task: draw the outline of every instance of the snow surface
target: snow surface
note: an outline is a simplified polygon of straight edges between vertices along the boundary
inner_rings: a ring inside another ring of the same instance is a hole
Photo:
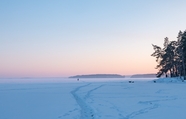
[[[126,80],[118,79],[81,79],[78,81],[75,79],[62,79],[36,79],[0,79],[0,119],[167,119],[186,119],[186,102],[185,104],[186,96],[186,83],[180,81],[172,82],[179,79],[156,79],[156,83],[153,82],[153,79],[140,81],[137,79],[130,79]],[[135,83],[129,83],[128,80],[133,80]],[[170,84],[170,80],[173,80]]]

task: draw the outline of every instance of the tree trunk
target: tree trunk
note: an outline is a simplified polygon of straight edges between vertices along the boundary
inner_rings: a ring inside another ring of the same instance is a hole
[[[182,61],[183,65],[183,70],[184,80],[186,80],[186,76],[185,67],[184,57],[182,56],[183,63]]]

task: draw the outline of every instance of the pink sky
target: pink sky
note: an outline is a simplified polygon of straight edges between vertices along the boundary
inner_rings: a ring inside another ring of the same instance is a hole
[[[186,30],[185,22],[186,16],[180,12],[185,10],[186,1],[164,1],[160,0],[148,1],[127,1],[123,0],[115,1],[100,0],[82,1],[67,1],[63,0],[59,1],[19,1],[11,0],[9,1],[0,1],[0,16],[1,14],[0,25],[0,77],[65,77],[82,74],[118,74],[125,75],[151,73],[155,73],[158,71],[155,68],[157,64],[154,57],[149,56],[154,52],[151,44],[162,45],[165,37],[169,37],[171,41],[176,39],[179,30]]]

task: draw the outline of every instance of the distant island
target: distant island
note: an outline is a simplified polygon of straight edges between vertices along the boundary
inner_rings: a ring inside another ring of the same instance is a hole
[[[136,75],[133,75],[129,78],[156,78],[156,74],[134,74]]]
[[[125,78],[125,76],[117,74],[91,74],[89,75],[79,75],[68,77],[71,78]]]

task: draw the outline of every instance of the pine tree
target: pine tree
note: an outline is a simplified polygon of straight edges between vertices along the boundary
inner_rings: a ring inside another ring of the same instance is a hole
[[[186,79],[186,32],[185,30],[182,34],[181,30],[178,35],[178,39],[179,45],[178,47],[179,51],[180,63],[182,64],[181,69],[181,75],[184,76],[185,81]]]
[[[154,50],[155,50],[153,54],[150,56],[156,57],[156,61],[158,64],[156,68],[159,69],[158,74],[157,72],[157,77],[161,77],[164,73],[167,77],[168,72],[169,73],[171,77],[184,76],[185,81],[186,79],[186,31],[182,32],[180,31],[177,38],[179,39],[176,41],[168,41],[170,40],[166,37],[164,40],[164,48],[162,48],[156,45],[152,45]]]

